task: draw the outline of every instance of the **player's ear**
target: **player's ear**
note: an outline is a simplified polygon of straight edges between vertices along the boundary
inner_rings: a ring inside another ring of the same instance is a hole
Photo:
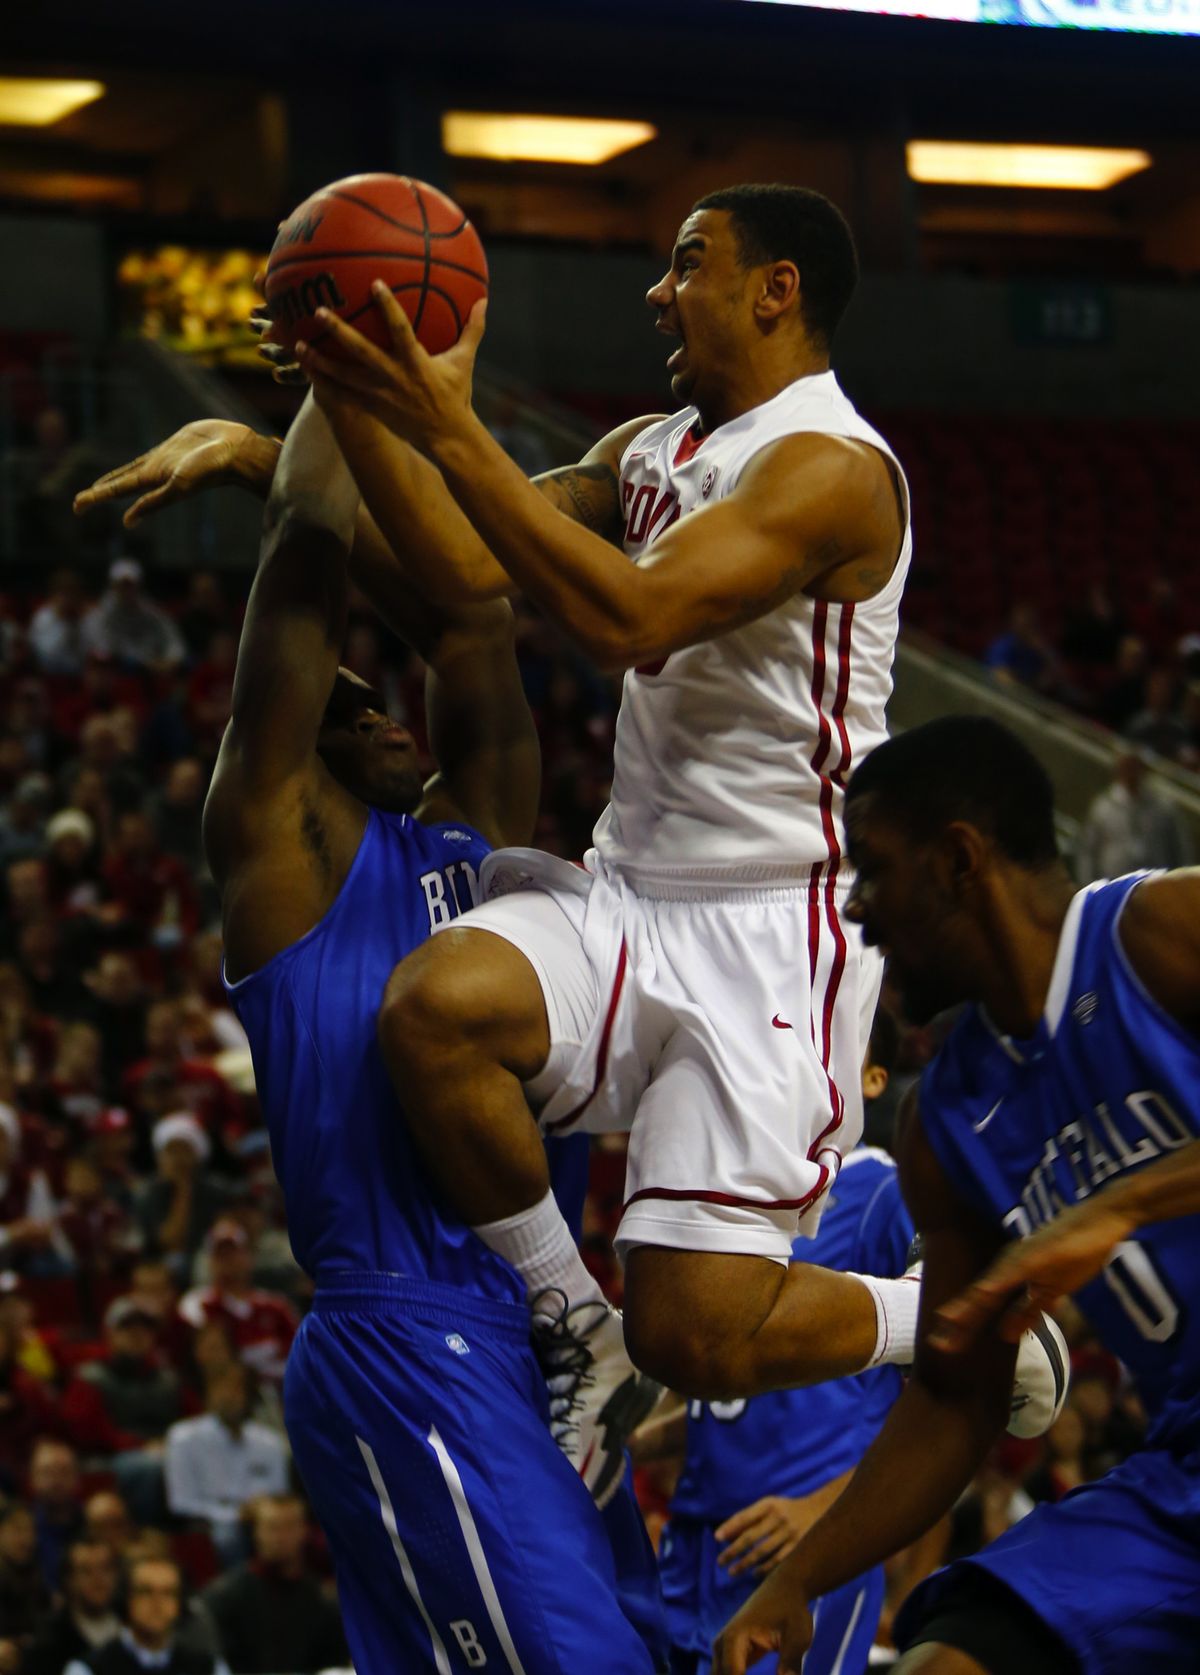
[[[766,264],[761,270],[761,281],[755,304],[755,314],[763,324],[775,321],[792,310],[799,311],[800,297],[800,277],[796,265],[788,260]]]
[[[864,1102],[872,1102],[881,1097],[889,1082],[889,1072],[884,1066],[868,1062],[863,1067],[861,1081],[861,1085]]]
[[[985,866],[988,849],[987,841],[979,828],[966,821],[953,821],[945,828],[942,837],[942,856],[946,871],[946,882],[956,895],[976,887]]]

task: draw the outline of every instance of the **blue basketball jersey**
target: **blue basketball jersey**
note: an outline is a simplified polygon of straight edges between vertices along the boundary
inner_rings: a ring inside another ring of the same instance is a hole
[[[968,1008],[920,1082],[920,1118],[929,1142],[955,1189],[1010,1237],[1023,1237],[1115,1179],[1143,1167],[1200,1136],[1200,1043],[1151,998],[1131,968],[1119,939],[1120,912],[1145,873],[1093,885],[1074,897],[1065,920],[1043,1016],[1030,1040],[1002,1037],[979,1006]],[[1151,1417],[1151,1442],[1189,1438],[1200,1426],[1200,1311],[1186,1306],[1200,1268],[1200,1216],[1190,1216],[1147,1226],[1119,1246],[1104,1273],[1078,1292],[1075,1299],[1108,1349],[1130,1368]]]
[[[900,1374],[894,1367],[884,1367],[851,1378],[729,1402],[689,1403],[685,1463],[671,1506],[672,1514],[718,1524],[759,1497],[772,1495],[799,1499],[858,1464],[900,1390]],[[832,1190],[816,1236],[794,1241],[793,1259],[835,1269],[893,1276],[903,1274],[913,1228],[901,1196],[894,1162],[884,1153],[864,1146],[848,1155]]]
[[[371,811],[356,857],[333,905],[309,933],[252,974],[227,988],[250,1041],[257,1086],[286,1207],[289,1233],[296,1258],[319,1285],[346,1272],[389,1272],[454,1287],[492,1300],[524,1305],[526,1289],[514,1271],[467,1229],[439,1199],[413,1148],[378,1046],[375,1022],[391,970],[406,954],[474,903],[478,869],[489,845],[472,829],[448,824],[424,825],[411,817]]]

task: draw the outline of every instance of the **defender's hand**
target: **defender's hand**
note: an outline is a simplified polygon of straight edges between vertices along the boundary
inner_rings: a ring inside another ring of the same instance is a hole
[[[130,529],[151,513],[219,484],[240,481],[257,488],[265,462],[261,447],[263,440],[247,426],[223,420],[201,420],[190,423],[142,456],[105,474],[73,500],[77,516],[103,503],[133,495],[138,497],[124,514],[123,524]]]
[[[768,1573],[795,1548],[818,1514],[814,1514],[804,1501],[778,1496],[767,1496],[756,1501],[728,1519],[715,1532],[717,1542],[727,1543],[717,1560],[733,1577],[750,1570],[761,1576]]]
[[[296,341],[298,363],[313,381],[319,405],[330,393],[365,405],[395,433],[427,453],[439,438],[454,434],[470,417],[474,362],[484,330],[486,303],[481,300],[472,310],[457,345],[433,357],[419,344],[405,311],[382,280],[372,284],[372,297],[386,324],[391,346],[389,353],[378,348],[326,309],[318,309],[315,319],[328,337],[329,349]]]
[[[1008,1245],[983,1275],[956,1298],[939,1309],[929,1336],[933,1347],[953,1353],[965,1349],[989,1322],[996,1321],[1001,1336],[1013,1342],[1062,1296],[1080,1288],[1104,1269],[1117,1245],[1130,1236],[1136,1224],[1117,1204],[1105,1204],[1105,1194],[1071,1208],[1031,1236]]]
[[[778,1675],[800,1675],[801,1661],[813,1638],[812,1616],[802,1585],[786,1563],[775,1570],[721,1632],[714,1646],[713,1675],[743,1675],[769,1651],[779,1651]]]

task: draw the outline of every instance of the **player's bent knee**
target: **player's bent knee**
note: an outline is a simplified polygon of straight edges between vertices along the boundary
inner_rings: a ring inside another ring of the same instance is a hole
[[[540,1070],[550,1049],[545,1007],[536,975],[520,951],[489,933],[455,927],[440,934],[418,948],[395,968],[386,988],[378,1020],[380,1042],[394,1078],[401,1075],[419,1083],[432,1076],[446,1079],[490,1061],[526,1079]]]

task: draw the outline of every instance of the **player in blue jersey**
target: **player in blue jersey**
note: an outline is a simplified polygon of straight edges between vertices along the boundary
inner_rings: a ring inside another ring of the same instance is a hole
[[[414,597],[368,519],[320,411],[308,400],[274,468],[261,556],[240,643],[232,707],[204,816],[205,848],[222,897],[227,983],[249,1037],[295,1254],[315,1282],[315,1298],[288,1360],[284,1405],[296,1461],[334,1552],[348,1639],[359,1675],[432,1670],[442,1675],[487,1667],[535,1675],[650,1673],[654,1661],[618,1605],[613,1555],[589,1494],[549,1433],[546,1385],[531,1352],[523,1281],[440,1203],[411,1145],[377,1046],[375,1020],[383,988],[397,959],[472,902],[478,867],[491,842],[521,840],[532,827],[539,777],[537,741],[521,689],[507,607],[436,614]],[[428,722],[439,773],[422,785],[413,738],[389,719],[381,697],[338,665],[352,574],[428,663]],[[216,469],[175,438],[92,498],[140,489],[158,504],[195,488]]]
[[[672,1675],[709,1675],[713,1640],[730,1615],[752,1594],[760,1577],[792,1549],[800,1533],[837,1494],[873,1439],[901,1387],[901,1372],[889,1365],[853,1377],[807,1388],[721,1402],[689,1402],[675,1422],[650,1421],[643,1432],[662,1425],[663,1436],[634,1437],[634,1458],[649,1444],[649,1453],[684,1452],[684,1463],[660,1549],[660,1568],[672,1649]],[[796,1241],[796,1259],[886,1276],[903,1274],[912,1228],[901,1199],[895,1166],[887,1154],[862,1146],[846,1158],[815,1239]],[[814,1638],[805,1663],[805,1675],[857,1675],[865,1668],[885,1594],[882,1564],[821,1599],[814,1614]]]
[[[685,1456],[659,1558],[672,1643],[672,1675],[710,1675],[712,1642],[725,1621],[752,1593],[758,1580],[788,1555],[823,1510],[835,1500],[877,1434],[903,1384],[898,1368],[886,1366],[836,1382],[726,1403],[690,1403],[675,1416],[650,1421],[634,1438],[634,1459],[676,1452]],[[881,1276],[900,1277],[909,1265],[913,1230],[892,1157],[865,1145],[847,1156],[816,1236],[795,1241],[796,1259]],[[885,1590],[883,1567],[879,1565],[821,1599],[814,1613],[814,1637],[805,1660],[805,1675],[861,1675],[873,1643]],[[1025,1437],[1041,1433],[1054,1421],[1067,1391],[1067,1348],[1061,1337],[1036,1310],[1022,1335],[1010,1430]],[[862,1074],[864,1103],[878,1098],[886,1086],[898,1043],[895,1020],[883,1008],[877,1013]]]
[[[921,1020],[954,1003],[970,1002],[905,1111],[900,1163],[906,1199],[926,1238],[921,1335],[915,1374],[846,1492],[730,1624],[718,1644],[717,1669],[739,1675],[761,1651],[781,1646],[780,1668],[794,1671],[810,1632],[808,1603],[929,1527],[972,1477],[1003,1420],[996,1383],[1013,1364],[1012,1328],[977,1331],[977,1299],[928,1337],[925,1328],[992,1263],[1005,1241],[1034,1235],[1038,1292],[1067,1283],[1099,1336],[1137,1380],[1150,1420],[1145,1446],[1099,1480],[1037,1510],[984,1551],[941,1572],[913,1592],[897,1623],[904,1675],[1125,1675],[1194,1673],[1200,1654],[1200,1252],[1200,873],[1137,874],[1078,890],[1055,852],[1052,787],[1037,762],[1011,733],[984,718],[948,717],[885,744],[853,775],[847,794],[847,836],[858,876],[851,909],[869,939],[887,951],[909,1015]],[[1036,1235],[1062,1218],[1066,1233]]]

